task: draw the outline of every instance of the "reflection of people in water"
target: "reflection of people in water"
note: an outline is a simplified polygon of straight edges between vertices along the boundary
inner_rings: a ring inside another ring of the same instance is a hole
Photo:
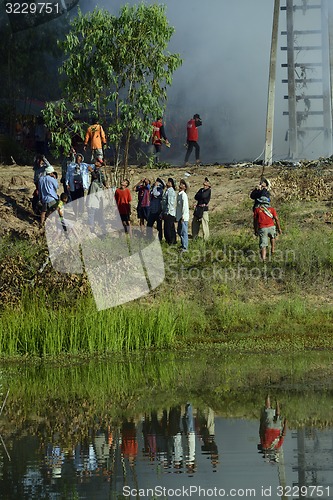
[[[185,413],[183,417],[183,425],[184,433],[186,437],[185,457],[185,461],[187,469],[187,472],[191,473],[195,471],[195,429],[193,413],[193,408],[191,403],[187,403],[185,409]]]
[[[210,455],[213,472],[216,472],[217,468],[217,464],[219,463],[218,449],[217,445],[215,441],[215,419],[214,412],[210,407],[204,412],[197,410],[198,431],[201,438],[203,442],[201,449],[204,454]]]
[[[259,434],[260,438],[260,445],[258,447],[268,461],[279,461],[279,452],[281,449],[287,429],[287,421],[285,417],[282,421],[280,413],[280,406],[277,400],[275,408],[271,408],[270,396],[268,394],[265,401],[265,406],[262,411],[260,422]]]
[[[62,468],[64,461],[65,457],[64,453],[59,445],[48,444],[46,451],[45,460],[45,464],[47,468],[48,474],[55,478],[60,478],[62,474]]]
[[[121,451],[123,457],[128,459],[131,466],[134,465],[135,461],[138,451],[138,445],[136,435],[136,426],[133,419],[129,420],[125,419],[122,424],[121,433],[122,434]]]
[[[168,424],[169,442],[168,440],[169,448],[169,458],[170,462],[173,454],[173,461],[175,469],[181,469],[183,460],[182,436],[181,421],[181,408],[179,404],[177,406],[170,408],[169,415]]]
[[[146,415],[142,426],[142,430],[144,439],[144,451],[149,457],[151,461],[155,460],[157,452],[157,435],[159,431],[159,424],[156,411],[152,411],[150,417]]]

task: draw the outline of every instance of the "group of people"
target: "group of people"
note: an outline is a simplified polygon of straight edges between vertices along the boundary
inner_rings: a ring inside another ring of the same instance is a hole
[[[155,223],[160,242],[164,238],[168,245],[175,245],[179,234],[181,251],[188,251],[188,227],[190,216],[190,212],[188,196],[188,185],[185,179],[180,179],[177,191],[175,178],[169,177],[165,183],[159,176],[152,184],[149,178],[143,178],[133,187],[138,196],[137,213],[141,231],[146,230],[148,237],[152,237]],[[211,196],[211,185],[209,180],[206,176],[202,187],[195,195],[196,204],[192,221],[192,237],[197,238],[201,225],[203,232],[203,236],[206,241],[209,237],[209,222],[208,209]],[[125,231],[131,235],[131,213],[132,196],[129,186],[129,180],[124,178],[115,193],[115,198]]]
[[[104,158],[104,153],[107,143],[105,131],[99,121],[97,116],[93,116],[93,124],[88,127],[85,137],[84,144],[84,151],[89,146],[92,152],[92,156],[91,161]],[[185,168],[189,166],[189,158],[194,148],[195,152],[195,158],[197,166],[201,163],[200,156],[200,147],[198,143],[199,134],[198,129],[202,124],[202,121],[200,115],[196,113],[187,123],[186,147],[187,149],[185,156],[184,163]],[[151,142],[154,148],[154,163],[157,164],[160,162],[160,156],[163,144],[170,149],[171,145],[166,135],[162,116],[159,116],[152,124],[152,131]]]
[[[97,216],[102,210],[100,194],[106,186],[106,179],[102,170],[106,138],[103,128],[95,116],[94,122],[87,130],[84,143],[84,152],[89,145],[91,152],[91,163],[86,163],[82,154],[76,154],[73,147],[63,163],[61,181],[64,193],[59,197],[57,193],[59,187],[57,174],[43,154],[37,154],[34,165],[34,182],[36,187],[33,198],[33,208],[39,206],[42,227],[48,214],[57,209],[64,228],[63,207],[69,201],[77,201],[73,206],[76,216],[84,211],[84,199],[86,194],[93,194],[87,198],[88,221],[91,232],[95,232],[95,225],[97,220],[105,232],[104,216]],[[155,224],[160,242],[164,238],[168,245],[176,245],[177,233],[180,239],[180,251],[188,251],[190,210],[188,196],[188,184],[184,178],[180,180],[177,188],[175,178],[169,177],[165,183],[159,176],[152,184],[149,178],[143,178],[133,187],[138,196],[137,209],[140,229],[146,232],[148,237],[152,237]],[[270,185],[268,179],[262,178],[258,186],[249,195],[254,200],[253,209],[254,232],[259,238],[260,255],[264,262],[267,258],[267,249],[270,242],[271,254],[274,254],[277,234],[282,233],[277,211],[271,206]],[[192,220],[192,239],[197,238],[201,227],[205,241],[209,238],[209,204],[211,197],[211,183],[206,176],[202,188],[198,190],[194,197],[196,202]],[[125,232],[132,236],[131,217],[132,194],[129,188],[130,183],[128,179],[123,179],[115,193],[115,200]],[[200,148],[198,142],[198,128],[202,123],[199,113],[187,122],[187,150],[185,158],[186,167],[193,149],[195,150],[196,164],[200,163]],[[162,144],[170,146],[164,128],[162,117],[153,122],[152,142],[155,148],[155,161],[158,162]]]
[[[198,129],[202,124],[202,121],[199,114],[194,114],[192,118],[187,122],[187,130],[186,141],[185,146],[187,150],[185,156],[184,163],[184,167],[190,166],[189,161],[190,156],[193,150],[195,150],[195,155],[196,165],[200,165],[201,162],[200,157],[200,147],[198,143],[199,134]],[[152,143],[154,147],[155,151],[154,160],[156,165],[159,163],[162,144],[164,144],[168,147],[172,146],[171,145],[166,135],[163,122],[162,117],[158,117],[152,124]]]
[[[61,181],[63,188],[63,192],[59,197],[58,193],[59,185],[56,171],[44,155],[36,155],[34,167],[34,176],[35,190],[33,200],[33,205],[40,204],[41,226],[45,224],[46,217],[55,210],[58,210],[60,220],[65,229],[64,214],[64,205],[69,201],[76,201],[73,207],[75,216],[84,212],[85,195],[95,195],[87,198],[88,223],[92,233],[97,219],[105,233],[105,226],[104,216],[98,217],[99,212],[102,211],[101,200],[98,194],[102,192],[106,186],[106,180],[102,168],[104,164],[100,157],[96,157],[94,164],[85,164],[83,154],[71,151],[67,164],[63,164]],[[187,191],[189,186],[185,180],[181,179],[176,192],[176,181],[170,176],[165,183],[159,176],[153,184],[146,178],[142,179],[133,187],[138,196],[137,213],[140,229],[147,232],[147,237],[152,237],[155,224],[160,242],[164,238],[168,245],[175,245],[178,233],[180,240],[180,247],[182,251],[188,251],[188,226],[190,218],[190,212]],[[195,195],[196,204],[192,222],[192,237],[197,238],[201,225],[204,239],[209,239],[209,222],[208,209],[211,196],[211,184],[207,177],[203,181],[203,186]],[[123,179],[115,192],[115,200],[125,232],[131,236],[132,194],[129,188],[130,183],[128,179]]]
[[[34,164],[34,178],[35,188],[32,203],[36,212],[39,206],[41,226],[44,226],[46,217],[54,211],[58,210],[60,220],[65,231],[67,227],[64,220],[64,205],[70,201],[77,202],[73,204],[74,215],[77,216],[84,211],[84,199],[86,194],[93,195],[87,198],[88,221],[91,232],[94,232],[95,223],[97,219],[103,224],[104,218],[97,216],[102,209],[100,195],[106,186],[106,180],[102,168],[104,164],[103,160],[96,158],[94,164],[88,164],[84,162],[84,158],[82,154],[76,154],[73,149],[62,167],[62,176],[60,180],[63,186],[63,192],[59,197],[58,192],[59,186],[57,173],[45,156],[40,154],[36,156]]]

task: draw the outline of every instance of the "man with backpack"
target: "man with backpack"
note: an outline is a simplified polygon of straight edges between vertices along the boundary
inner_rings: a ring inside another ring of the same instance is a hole
[[[275,242],[277,234],[275,233],[281,234],[282,232],[277,212],[274,207],[270,207],[270,200],[263,196],[256,201],[260,205],[254,209],[254,232],[256,236],[259,236],[259,244],[261,259],[265,262],[267,255],[268,239],[270,240],[271,250],[271,254],[273,255],[275,251]]]

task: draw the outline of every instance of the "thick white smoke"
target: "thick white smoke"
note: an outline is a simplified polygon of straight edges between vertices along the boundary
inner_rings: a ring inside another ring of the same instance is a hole
[[[183,162],[185,150],[180,147],[185,141],[186,121],[198,112],[204,121],[199,133],[202,162],[227,162],[247,160],[253,160],[260,156],[264,149],[270,50],[273,18],[274,0],[186,0],[168,0],[163,2],[166,6],[168,19],[176,31],[169,46],[170,51],[180,53],[184,61],[182,67],[175,73],[172,87],[168,90],[168,105],[166,113],[166,131],[169,139],[174,146],[167,154],[172,155],[172,160],[178,163]],[[281,50],[281,46],[286,44],[286,36],[279,35],[278,55],[273,159],[282,159],[288,157],[289,145],[286,136],[288,128],[288,116],[283,116],[283,112],[288,110],[287,101],[284,97],[287,92],[287,85],[281,82],[287,78],[287,70],[280,65],[286,61],[286,52]],[[314,140],[304,137],[304,155],[310,158],[321,155],[322,139]],[[109,2],[105,0],[97,0],[97,5],[117,14],[121,5],[138,3],[133,0],[128,1],[116,0]],[[80,0],[82,11],[93,9],[96,4],[93,0]],[[285,13],[281,11],[279,32],[285,28]],[[297,17],[302,18],[302,12]]]

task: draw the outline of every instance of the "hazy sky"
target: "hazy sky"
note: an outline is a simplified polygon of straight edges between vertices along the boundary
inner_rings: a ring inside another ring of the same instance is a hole
[[[168,105],[166,113],[166,131],[171,143],[184,142],[187,121],[195,113],[199,113],[204,121],[199,134],[202,162],[252,160],[260,156],[264,150],[269,66],[274,0],[167,0],[162,2],[167,8],[166,12],[170,23],[176,30],[169,47],[170,51],[179,53],[184,61],[182,67],[176,71],[172,86],[168,92]],[[280,82],[287,77],[286,70],[281,68],[281,63],[286,61],[286,53],[280,50],[281,45],[286,45],[286,37],[280,37],[278,54],[274,141],[273,159],[285,159],[288,155],[288,143],[285,138],[288,127],[288,117],[283,115],[283,111],[287,111],[287,101],[282,98],[287,92],[287,85]],[[125,2],[121,0],[98,0],[96,5],[108,8],[112,13],[117,14],[121,5],[138,3],[132,0]],[[320,146],[314,140],[305,138],[304,153],[309,157],[320,155]],[[94,0],[81,0],[80,4],[83,10],[92,9],[96,4]],[[180,161],[186,151],[174,148],[175,161]],[[285,12],[280,15],[280,31],[285,28]],[[311,148],[306,144],[311,142]]]

